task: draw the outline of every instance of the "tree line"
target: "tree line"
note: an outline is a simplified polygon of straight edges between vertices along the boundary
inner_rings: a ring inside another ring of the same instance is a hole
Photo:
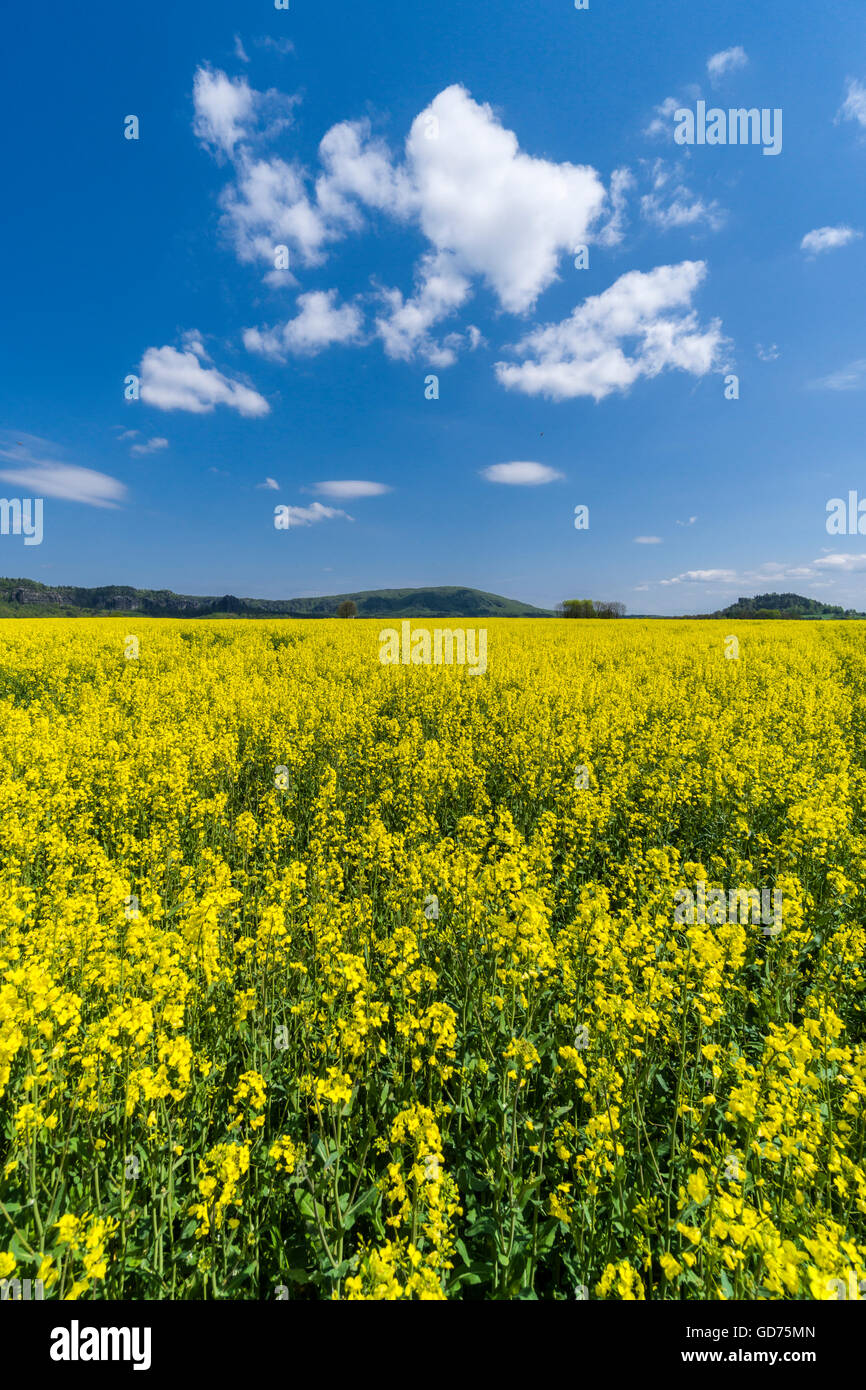
[[[610,602],[587,599],[569,599],[559,604],[556,611],[558,615],[564,618],[621,618],[625,616],[626,609],[624,604],[617,602]]]

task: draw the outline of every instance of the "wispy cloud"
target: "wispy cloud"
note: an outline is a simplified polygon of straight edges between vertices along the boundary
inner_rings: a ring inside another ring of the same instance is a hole
[[[279,490],[279,485],[277,481],[271,477],[267,477],[263,482],[256,485],[257,489]]]
[[[866,385],[866,359],[858,359],[844,367],[824,377],[817,379],[810,384],[816,388],[837,391],[862,390]]]
[[[735,46],[714,54],[707,60],[707,71],[712,82],[716,83],[727,74],[744,68],[748,63],[748,56],[742,46]]]
[[[657,536],[639,536],[634,538],[634,543],[638,544],[653,545],[662,543],[662,538]]]
[[[281,56],[285,56],[293,52],[295,47],[292,41],[286,38],[275,38],[271,36],[257,37],[252,41],[256,46],[272,50]]]
[[[168,447],[168,440],[163,437],[154,437],[143,444],[136,444],[131,447],[130,451],[131,455],[140,456],[146,455],[157,452]]]
[[[845,97],[835,119],[837,124],[843,120],[853,120],[862,127],[866,129],[866,86],[856,78],[851,78],[847,80]]]
[[[11,460],[18,466],[0,470],[0,479],[13,485],[20,493],[35,496],[47,496],[101,508],[116,508],[126,496],[125,485],[111,476],[88,468],[64,463],[41,455],[47,450],[55,451],[57,447],[34,436],[22,435],[20,444],[16,435],[9,435],[0,445],[0,459]]]

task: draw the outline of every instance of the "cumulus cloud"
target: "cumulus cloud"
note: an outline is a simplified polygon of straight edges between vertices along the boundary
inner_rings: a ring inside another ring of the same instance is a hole
[[[274,281],[274,248],[285,244],[307,267],[324,264],[333,245],[382,216],[421,231],[428,244],[416,265],[412,292],[372,282],[379,304],[372,330],[391,359],[408,361],[421,355],[434,367],[451,365],[459,352],[475,349],[483,340],[474,324],[440,335],[438,327],[465,307],[479,284],[487,288],[503,311],[523,315],[557,278],[562,257],[584,244],[616,245],[623,237],[628,195],[635,182],[628,168],[614,170],[608,191],[592,167],[530,155],[491,109],[457,83],[440,92],[412,123],[402,156],[396,156],[366,121],[344,121],[328,129],[320,143],[318,172],[278,157],[255,157],[251,147],[264,119],[262,97],[241,80],[200,68],[196,76],[196,130],[208,146],[233,161],[236,175],[221,197],[226,227],[241,261],[267,265],[267,283]],[[558,398],[584,394],[600,397],[671,365],[701,375],[714,364],[722,341],[718,321],[700,331],[688,299],[703,270],[687,264],[624,277],[562,324],[536,329],[517,346],[532,361],[497,365],[499,380],[505,385]],[[281,327],[249,327],[243,337],[247,349],[283,361],[288,354],[312,354],[338,343],[366,342],[358,303],[340,305],[333,289],[301,295],[298,315]],[[657,171],[655,187],[642,203],[643,216],[662,228],[719,226],[723,211]],[[622,342],[637,338],[637,351],[627,357]],[[650,304],[661,288],[664,304]]]
[[[317,483],[314,490],[323,495],[344,500],[382,495],[391,491],[389,486],[378,482],[362,480],[331,480]]]
[[[438,322],[460,307],[469,296],[471,287],[469,279],[458,271],[456,259],[451,253],[441,252],[423,257],[417,272],[415,294],[406,301],[398,289],[385,289],[380,292],[387,311],[376,318],[376,332],[382,340],[386,354],[393,359],[408,360],[421,350],[432,365],[450,366],[456,358],[455,347],[463,343],[438,344],[431,338],[429,330]]]
[[[707,70],[712,82],[716,82],[727,74],[744,68],[748,63],[748,57],[742,46],[735,46],[714,54],[707,60]]]
[[[529,461],[515,461],[492,465],[481,471],[481,476],[490,482],[508,485],[535,486],[544,484],[564,478],[563,474],[541,463]]]
[[[526,359],[520,363],[496,363],[498,380],[508,388],[556,399],[591,396],[598,401],[614,391],[626,391],[639,377],[654,377],[664,370],[677,368],[699,377],[722,365],[722,354],[725,344],[718,319],[701,329],[691,302],[706,273],[706,263],[688,261],[647,272],[629,271],[601,294],[586,299],[566,320],[535,329],[517,344],[515,351]]]
[[[142,456],[157,452],[168,447],[169,441],[163,437],[155,437],[142,444],[136,444],[131,447],[130,453],[135,456]]]
[[[452,252],[463,271],[480,276],[493,290],[503,308],[519,313],[532,307],[540,294],[555,278],[560,253],[585,240],[589,226],[602,210],[606,191],[593,168],[535,158],[520,150],[516,134],[501,125],[488,104],[478,105],[464,88],[455,84],[441,92],[414,121],[407,143],[407,159],[416,191],[420,226],[437,250]],[[435,123],[436,138],[428,138],[430,117]]]
[[[207,66],[197,69],[194,79],[193,96],[195,112],[194,131],[199,140],[215,152],[230,155],[245,134],[253,115],[254,105],[254,94],[245,78],[231,79],[222,71],[213,72]]]
[[[255,390],[238,380],[232,380],[215,368],[204,366],[201,359],[205,349],[180,351],[170,346],[147,348],[140,366],[140,394],[142,401],[164,411],[183,410],[198,414],[211,413],[217,404],[224,404],[244,417],[253,418],[268,414],[270,409],[267,401]]]
[[[861,232],[847,225],[834,226],[826,226],[812,230],[803,237],[799,248],[808,254],[816,255],[826,251],[842,247],[863,236]]]
[[[609,197],[598,174],[590,167],[528,155],[487,104],[478,104],[461,85],[446,87],[413,122],[402,158],[396,157],[365,121],[343,121],[327,131],[319,146],[320,173],[312,174],[299,164],[276,157],[256,158],[243,137],[254,134],[259,96],[242,80],[201,68],[196,76],[196,133],[213,151],[232,157],[237,176],[221,197],[226,228],[241,261],[273,264],[274,246],[285,244],[308,266],[322,265],[332,244],[363,229],[369,216],[379,214],[420,229],[429,244],[417,268],[415,292],[407,299],[399,289],[379,290],[385,307],[375,326],[388,354],[398,359],[424,352],[431,361],[447,364],[459,347],[474,346],[474,335],[461,335],[449,346],[432,342],[429,329],[464,305],[476,278],[492,291],[501,307],[513,313],[527,312],[556,277],[561,256],[585,241],[605,210],[609,216],[597,235],[607,245],[621,239],[628,170],[615,171]],[[261,340],[251,337],[255,350],[261,350]]]
[[[287,353],[312,356],[335,344],[347,344],[359,341],[362,327],[362,315],[356,306],[345,304],[341,306],[337,304],[337,291],[333,289],[326,292],[316,291],[301,295],[297,302],[300,312],[280,328],[262,330],[255,328],[245,330],[243,340],[247,349],[278,360],[285,360]]]
[[[193,81],[194,132],[200,141],[219,158],[234,158],[242,143],[258,137],[270,138],[290,124],[292,109],[298,98],[279,93],[274,88],[263,93],[251,88],[245,76],[231,80],[223,70],[214,71],[205,64],[197,69]]]

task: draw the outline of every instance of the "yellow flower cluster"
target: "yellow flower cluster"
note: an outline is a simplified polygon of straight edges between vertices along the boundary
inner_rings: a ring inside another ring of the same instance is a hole
[[[859,623],[739,623],[740,659],[726,660],[724,626],[712,621],[618,623],[488,620],[488,671],[472,679],[461,666],[381,666],[377,623],[120,619],[0,621],[0,1099],[0,1277],[41,1277],[50,1297],[311,1299],[573,1298],[575,1287],[603,1299],[825,1299],[866,1278],[865,1045],[866,658]],[[783,905],[776,923],[734,907],[739,891]],[[675,910],[696,888],[719,912]]]

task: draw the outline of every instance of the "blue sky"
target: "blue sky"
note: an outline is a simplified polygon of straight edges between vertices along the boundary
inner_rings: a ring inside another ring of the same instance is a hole
[[[827,534],[827,501],[866,489],[863,437],[866,343],[863,291],[866,250],[866,29],[861,2],[702,5],[595,0],[579,12],[570,0],[442,0],[434,6],[293,0],[287,12],[259,2],[94,4],[19,8],[10,15],[0,102],[6,139],[4,215],[0,227],[6,325],[0,363],[0,494],[45,499],[42,545],[0,534],[0,572],[55,583],[125,583],[187,592],[272,597],[425,584],[466,584],[548,606],[573,595],[622,600],[630,612],[702,613],[754,592],[789,589],[866,610],[866,546],[860,536]],[[761,144],[676,144],[676,111],[781,110],[782,151],[766,156]],[[589,529],[574,529],[575,505],[589,506]],[[139,377],[139,400],[124,399],[127,376]],[[574,267],[578,245],[588,247],[588,269]],[[138,139],[124,138],[129,115],[139,119]],[[438,377],[438,399],[425,398],[429,375]]]

